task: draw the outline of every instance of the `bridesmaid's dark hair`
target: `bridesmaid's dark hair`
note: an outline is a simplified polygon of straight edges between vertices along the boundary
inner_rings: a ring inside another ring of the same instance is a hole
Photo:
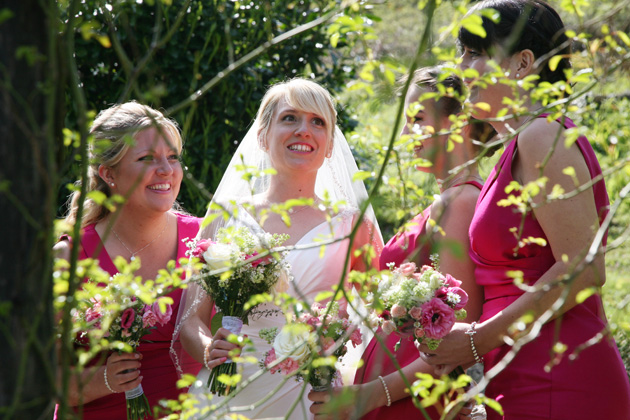
[[[483,0],[473,6],[468,13],[477,13],[482,10],[493,9],[499,13],[499,21],[496,23],[488,17],[482,15],[482,25],[486,32],[486,38],[472,33],[462,27],[459,32],[457,41],[460,48],[466,47],[488,53],[491,57],[500,51],[507,56],[528,49],[532,51],[536,60],[540,60],[539,67],[540,80],[552,83],[559,81],[566,81],[565,70],[571,68],[569,57],[571,53],[570,41],[566,35],[564,23],[556,11],[548,4],[541,0]],[[552,71],[548,65],[548,60],[555,55],[563,56],[556,69]]]

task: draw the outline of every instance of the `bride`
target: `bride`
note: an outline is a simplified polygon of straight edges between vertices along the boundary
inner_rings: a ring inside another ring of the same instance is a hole
[[[364,254],[357,256],[352,251],[346,265],[350,244],[348,237],[355,225],[359,225],[352,244],[353,251],[371,244],[378,255],[382,246],[382,239],[372,209],[368,209],[363,217],[359,218],[359,207],[367,195],[363,182],[352,182],[357,167],[344,136],[336,126],[336,112],[332,98],[326,89],[314,82],[298,78],[272,86],[265,94],[253,125],[233,157],[213,198],[213,202],[231,210],[231,216],[226,223],[220,217],[199,233],[201,237],[214,237],[220,225],[245,225],[254,233],[270,232],[290,235],[285,245],[295,246],[286,257],[291,266],[292,279],[288,293],[311,304],[319,292],[331,290],[349,270],[364,270],[373,263]],[[200,402],[199,409],[215,405],[221,406],[215,414],[236,413],[255,419],[273,417],[304,419],[309,417],[307,394],[304,383],[282,375],[265,372],[246,387],[230,396],[228,404],[222,404],[224,398],[215,396],[210,400],[206,386],[210,369],[227,361],[229,352],[237,346],[225,340],[230,332],[220,327],[213,336],[209,328],[213,305],[212,298],[193,285],[187,290],[176,328],[172,351],[177,366],[178,354],[185,351],[204,365],[191,391]],[[286,318],[277,306],[262,304],[249,316],[249,325],[244,325],[242,331],[254,344],[254,351],[245,353],[260,360],[271,347],[257,335],[261,328],[282,327]],[[293,206],[289,211],[290,223],[285,223],[280,214],[266,211],[275,205],[302,198],[312,200],[312,205]],[[260,170],[275,168],[275,175],[263,175],[259,172],[252,182],[245,181],[241,170],[243,165]],[[258,365],[251,363],[239,363],[245,381],[254,374],[260,374]],[[324,199],[327,203],[344,202],[339,208],[324,205]],[[323,255],[318,244],[327,240]],[[215,206],[209,206],[208,214],[212,213]],[[183,348],[178,348],[178,337]]]

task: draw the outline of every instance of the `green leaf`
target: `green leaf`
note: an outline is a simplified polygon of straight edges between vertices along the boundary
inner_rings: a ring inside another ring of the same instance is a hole
[[[222,327],[222,323],[223,313],[221,312],[217,312],[212,318],[210,328],[211,326],[211,331],[212,335],[216,334],[217,330]]]
[[[14,16],[14,14],[11,10],[7,8],[2,8],[4,9],[0,9],[0,24],[10,19]]]
[[[579,305],[585,301],[590,297],[595,294],[598,293],[598,289],[594,287],[591,287],[580,291],[576,296],[576,301]]]
[[[487,36],[486,32],[482,25],[483,21],[480,15],[472,14],[467,16],[462,20],[461,25],[468,31],[472,34],[484,38]]]
[[[561,55],[556,55],[551,58],[548,65],[551,71],[555,71],[557,68],[559,63],[564,57]]]

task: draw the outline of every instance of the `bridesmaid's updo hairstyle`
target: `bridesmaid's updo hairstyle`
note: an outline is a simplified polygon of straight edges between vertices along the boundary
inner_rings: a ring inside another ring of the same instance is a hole
[[[565,28],[562,20],[556,11],[548,4],[540,0],[483,0],[472,7],[469,14],[478,12],[485,9],[495,9],[499,15],[498,23],[482,15],[482,25],[486,32],[486,38],[472,33],[462,27],[458,35],[458,44],[460,48],[467,47],[481,52],[485,52],[491,57],[501,54],[510,56],[517,52],[528,49],[532,51],[537,61],[541,60],[538,65],[540,80],[552,83],[559,81],[566,81],[565,70],[571,68],[569,57],[571,53],[570,42],[565,33]],[[556,69],[552,71],[548,65],[548,60],[555,55],[563,55]]]
[[[89,148],[89,165],[87,179],[87,191],[100,191],[108,197],[113,196],[110,187],[99,175],[98,170],[101,165],[113,168],[118,164],[133,145],[132,139],[139,131],[154,127],[165,136],[168,140],[173,142],[172,147],[181,153],[183,146],[182,138],[177,123],[151,107],[133,101],[122,104],[118,104],[100,112],[94,121],[90,130],[92,138]],[[98,222],[109,214],[110,210],[87,197],[84,203],[84,209],[81,223],[82,227]],[[69,209],[65,219],[70,224],[76,223],[77,212],[80,194],[78,190],[71,193]],[[79,180],[76,186],[80,186]]]
[[[323,87],[317,83],[303,78],[295,78],[284,82],[278,83],[272,86],[266,93],[263,98],[256,117],[259,123],[259,138],[264,138],[266,135],[278,105],[281,99],[285,100],[289,106],[304,112],[315,113],[323,118],[330,133],[330,139],[334,138],[337,114],[335,109],[334,100],[328,91]]]
[[[437,66],[417,69],[412,76],[410,86],[415,86],[420,89],[435,92],[440,92],[439,84],[447,89],[452,88],[452,94],[448,95],[443,95],[437,100],[436,109],[440,115],[445,117],[462,112],[462,103],[465,97],[465,89],[461,78],[452,72]],[[490,124],[469,117],[469,137],[479,143],[485,143],[497,134]],[[475,145],[475,149],[480,150],[479,146]],[[403,78],[402,83],[407,79]]]

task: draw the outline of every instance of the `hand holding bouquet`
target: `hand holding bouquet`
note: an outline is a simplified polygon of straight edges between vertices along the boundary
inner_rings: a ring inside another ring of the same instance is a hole
[[[79,303],[77,317],[98,330],[104,329],[103,338],[107,339],[109,343],[122,343],[128,350],[135,351],[140,344],[141,338],[149,333],[159,325],[163,326],[169,321],[172,315],[171,305],[159,300],[150,305],[144,303],[135,297],[131,297],[120,294],[117,286],[113,283],[104,289],[102,296],[108,296],[108,299],[101,299],[93,298],[86,302]],[[151,416],[151,409],[142,388],[139,384],[136,388],[125,392],[128,420],[140,420]]]
[[[382,330],[387,334],[397,331],[404,335],[412,334],[417,342],[424,343],[431,349],[437,348],[442,338],[450,332],[456,320],[463,320],[466,316],[465,306],[468,300],[468,294],[460,287],[462,283],[448,274],[444,275],[432,267],[425,265],[417,273],[415,263],[405,263],[398,267],[390,266],[390,271],[382,274],[378,284],[378,289],[374,304],[379,301],[384,309],[382,313]]]
[[[327,305],[316,303],[312,305],[311,312],[302,314],[295,323],[286,324],[279,332],[276,328],[261,330],[260,337],[272,345],[272,349],[265,354],[265,358],[261,363],[263,367],[269,368],[272,373],[280,372],[286,375],[294,374],[298,380],[307,380],[314,390],[324,390],[331,386],[332,382],[338,375],[335,365],[336,361],[341,359],[347,353],[347,344],[350,340],[355,347],[362,343],[359,329],[348,322],[348,315],[344,310],[340,310],[337,302],[332,302]]]
[[[284,253],[268,253],[269,250],[279,246],[288,239],[288,235],[268,234],[255,235],[245,227],[220,228],[215,241],[204,239],[188,243],[191,257],[197,257],[201,263],[199,270],[199,283],[213,300],[218,311],[214,318],[221,320],[222,326],[234,334],[239,334],[243,324],[248,322],[248,314],[255,307],[245,308],[246,303],[255,295],[266,293],[280,293],[288,291],[290,266],[284,261]],[[234,389],[221,381],[219,375],[233,376],[236,372],[236,364],[228,361],[211,370],[208,382],[209,390],[214,394],[227,395]]]

